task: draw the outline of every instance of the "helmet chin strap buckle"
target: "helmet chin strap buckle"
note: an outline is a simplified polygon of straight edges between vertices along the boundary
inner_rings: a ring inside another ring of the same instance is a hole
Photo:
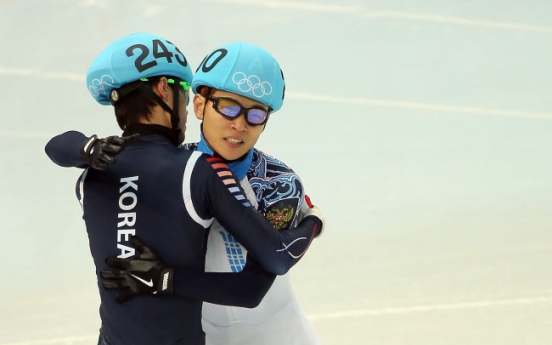
[[[113,89],[115,90],[112,90],[109,97],[111,105],[115,105],[115,104],[120,98],[120,97],[119,93],[117,89]]]
[[[118,89],[113,89],[110,93],[109,98],[111,105],[114,105],[120,100],[124,97],[142,86],[144,84],[140,81],[136,81],[125,85]]]

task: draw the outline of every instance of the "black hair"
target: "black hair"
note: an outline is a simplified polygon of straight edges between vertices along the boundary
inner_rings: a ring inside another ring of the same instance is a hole
[[[123,131],[128,126],[134,124],[139,123],[141,118],[149,119],[151,116],[153,108],[158,104],[151,96],[152,89],[159,81],[161,77],[151,77],[146,81],[138,81],[124,85],[120,89],[124,90],[127,86],[135,89],[124,96],[114,104],[115,115],[119,126]],[[136,86],[134,83],[140,83]]]

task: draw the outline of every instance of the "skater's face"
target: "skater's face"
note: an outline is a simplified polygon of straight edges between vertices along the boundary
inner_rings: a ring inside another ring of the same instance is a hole
[[[185,91],[181,90],[179,92],[179,128],[181,129],[179,141],[181,143],[184,141],[185,137],[187,119],[188,113],[186,101],[188,96],[186,95]]]
[[[239,95],[224,91],[216,90],[211,95],[206,98],[200,95],[194,96],[194,109],[197,118],[203,121],[203,134],[207,142],[213,150],[226,160],[234,160],[239,158],[246,154],[255,145],[264,129],[265,124],[268,119],[269,108],[261,103],[249,98]],[[236,117],[232,117],[221,114],[230,109],[239,109],[240,105],[242,108],[252,108],[249,112],[247,120],[246,118],[245,111],[241,111]]]

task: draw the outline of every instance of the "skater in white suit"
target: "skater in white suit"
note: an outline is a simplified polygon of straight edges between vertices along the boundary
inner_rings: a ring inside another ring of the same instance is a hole
[[[267,51],[257,46],[241,42],[221,46],[206,56],[193,77],[192,88],[195,94],[193,102],[196,117],[201,120],[201,141],[196,144],[187,144],[186,148],[199,150],[225,160],[241,183],[250,202],[278,229],[287,229],[296,223],[301,207],[306,207],[304,188],[299,176],[281,161],[260,151],[254,147],[264,129],[271,114],[280,109],[283,103],[285,90],[284,74],[275,58]],[[294,293],[289,273],[277,277],[273,285],[258,307],[251,309],[203,303],[203,325],[208,345],[303,345],[320,344],[316,330],[300,306]],[[206,271],[227,272],[240,272],[245,262],[246,251],[216,220],[210,230],[207,248]]]

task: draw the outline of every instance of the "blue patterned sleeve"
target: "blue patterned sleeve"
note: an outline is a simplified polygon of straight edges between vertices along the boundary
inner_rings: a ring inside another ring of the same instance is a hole
[[[256,195],[258,204],[258,211],[266,217],[276,230],[285,230],[290,228],[296,223],[297,215],[301,207],[304,200],[304,191],[302,182],[298,175],[290,168],[281,161],[269,155],[263,153],[257,150],[253,160],[252,169],[250,169],[250,183]]]

